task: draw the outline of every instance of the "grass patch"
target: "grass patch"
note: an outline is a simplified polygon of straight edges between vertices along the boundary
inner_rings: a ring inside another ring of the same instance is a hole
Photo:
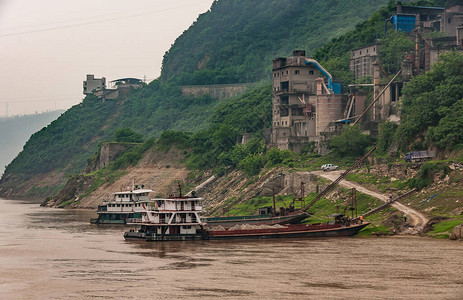
[[[392,188],[396,189],[401,190],[405,189],[407,187],[408,181],[397,179],[399,180],[393,180],[389,177],[379,177],[373,174],[367,173],[358,173],[356,174],[349,174],[346,176],[346,180],[356,182],[361,184],[365,184],[374,185],[382,192],[386,192]]]
[[[455,219],[445,220],[436,224],[433,225],[433,230],[427,233],[427,235],[437,238],[439,238],[448,239],[449,235],[455,226],[459,225],[463,223],[463,216],[461,216]]]

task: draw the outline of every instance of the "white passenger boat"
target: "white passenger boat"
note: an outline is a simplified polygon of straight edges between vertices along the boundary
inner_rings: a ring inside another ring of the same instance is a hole
[[[112,200],[105,200],[102,205],[99,205],[97,210],[98,218],[90,220],[91,223],[102,224],[125,224],[137,220],[141,220],[142,214],[152,202],[149,195],[153,190],[143,188],[139,189],[133,185],[131,190],[118,192],[114,193]]]
[[[141,226],[138,231],[133,230],[124,233],[124,239],[141,239],[151,241],[174,240],[183,240],[202,239],[204,232],[203,227],[204,223],[202,223],[199,214],[202,210],[202,204],[203,198],[197,197],[193,194],[192,198],[183,196],[164,198],[153,198],[147,210],[142,212],[142,217],[141,221],[136,220],[129,224]]]

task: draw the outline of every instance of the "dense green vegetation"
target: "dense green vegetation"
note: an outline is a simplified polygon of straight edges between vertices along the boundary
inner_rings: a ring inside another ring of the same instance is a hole
[[[67,111],[59,118],[43,129],[33,134],[17,157],[7,167],[5,173],[28,174],[28,175],[42,173],[57,169],[65,169],[69,173],[76,173],[82,170],[90,154],[95,152],[98,146],[97,142],[92,139],[110,136],[102,129],[107,120],[116,110],[116,102],[109,102],[101,103],[94,97],[88,97],[80,104],[76,105],[71,109]]]
[[[394,139],[395,135],[398,125],[392,122],[386,121],[379,125],[379,134],[377,144],[377,153],[381,155],[383,155],[387,153]]]
[[[312,1],[300,0],[288,1],[266,0],[256,1],[237,0],[233,1],[215,1],[208,13],[202,14],[192,26],[178,38],[164,57],[162,76],[164,80],[170,79],[180,84],[211,84],[249,82],[255,82],[269,79],[272,58],[289,56],[294,49],[305,49],[309,56],[326,41],[345,33],[359,22],[367,18],[379,7],[386,4],[388,0],[370,0]],[[381,31],[376,31],[373,35]]]
[[[440,62],[433,66],[432,70],[422,75],[413,78],[409,84],[407,84],[403,91],[404,95],[403,99],[402,116],[401,124],[398,128],[397,133],[397,137],[404,150],[411,149],[416,150],[427,149],[428,146],[435,145],[441,149],[445,148],[451,150],[455,147],[463,142],[463,101],[463,55],[456,52],[451,52],[441,56]]]
[[[381,41],[380,51],[379,55],[382,67],[388,74],[392,75],[398,72],[401,68],[401,64],[404,58],[404,54],[409,53],[414,49],[415,43],[410,38],[407,34],[393,30],[389,30],[387,34]]]
[[[132,129],[129,127],[125,127],[127,128],[121,128],[115,131],[114,136],[114,138],[116,142],[127,143],[139,143],[143,142],[143,137],[140,133],[136,132]]]
[[[363,134],[358,126],[351,126],[353,127],[348,127],[338,136],[334,136],[331,140],[330,146],[331,146],[334,153],[340,157],[356,157],[361,156],[365,153],[367,148],[371,144],[371,139],[369,135]]]
[[[254,156],[263,151],[265,147],[262,146],[262,129],[271,127],[271,85],[264,85],[244,94],[219,105],[210,118],[208,129],[198,131],[189,138],[189,143],[192,149],[187,161],[187,165],[191,168],[196,169],[206,169],[215,168],[216,170],[223,169],[230,166],[235,167],[245,158],[249,162],[249,166],[242,165],[243,168],[250,168],[251,165],[256,166],[260,166],[259,158]],[[238,140],[243,133],[251,134],[255,137],[247,146],[237,144]],[[178,136],[179,133],[171,132],[171,134]]]

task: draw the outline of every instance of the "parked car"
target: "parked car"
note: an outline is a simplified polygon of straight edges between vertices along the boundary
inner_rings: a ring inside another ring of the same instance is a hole
[[[338,169],[339,167],[337,165],[329,164],[325,164],[321,166],[321,169],[324,171],[333,171]]]

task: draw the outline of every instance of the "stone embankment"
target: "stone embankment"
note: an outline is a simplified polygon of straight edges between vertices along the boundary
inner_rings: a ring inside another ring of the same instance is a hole
[[[451,240],[462,239],[463,239],[463,224],[462,224],[453,228],[452,234],[451,232],[449,239],[450,238]]]

